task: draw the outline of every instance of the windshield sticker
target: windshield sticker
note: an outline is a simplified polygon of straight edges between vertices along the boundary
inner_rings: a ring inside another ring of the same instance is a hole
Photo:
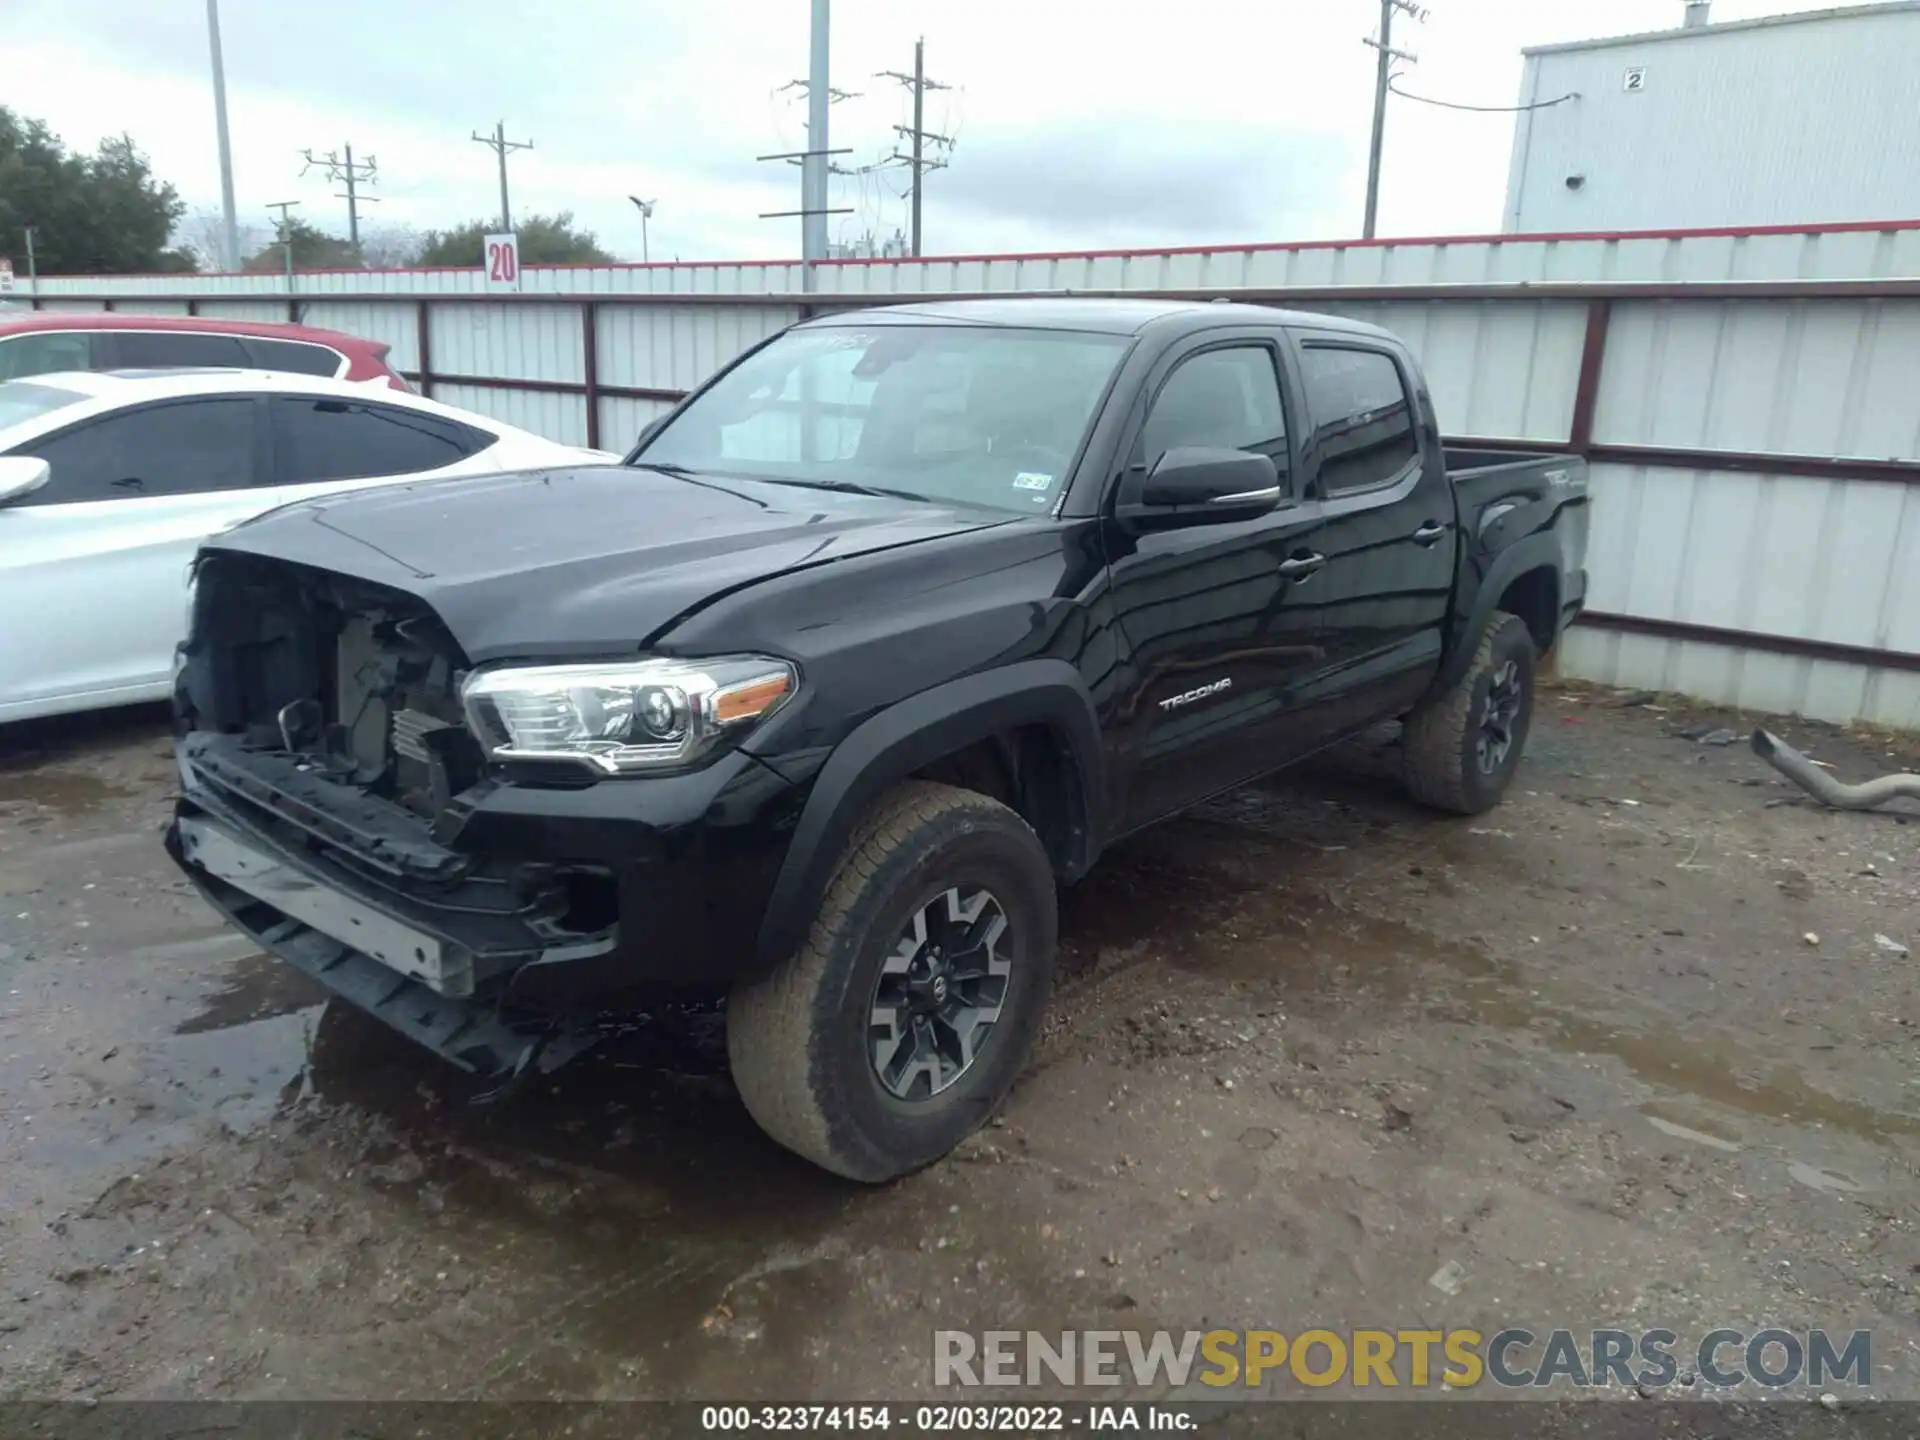
[[[1021,472],[1015,476],[1012,483],[1015,488],[1036,491],[1044,491],[1050,488],[1054,477],[1050,474],[1031,472]]]

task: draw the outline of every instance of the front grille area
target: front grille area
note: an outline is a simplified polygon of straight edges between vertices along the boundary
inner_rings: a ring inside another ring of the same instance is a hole
[[[426,764],[432,760],[431,739],[436,733],[457,727],[442,719],[418,710],[403,709],[393,713],[391,728],[391,747],[398,758]]]
[[[405,807],[428,818],[438,816],[455,796],[480,780],[483,767],[481,749],[465,726],[411,708],[393,712],[390,735],[391,765],[394,798]]]
[[[343,617],[334,643],[333,692],[326,707],[331,740],[327,748],[351,760],[358,783],[422,816],[436,817],[456,795],[479,780],[483,767],[480,747],[468,731],[458,697],[463,660],[433,616],[410,610],[364,609]]]
[[[240,736],[251,749],[277,752],[326,780],[431,819],[483,776],[482,749],[467,732],[458,692],[468,664],[458,644],[433,610],[417,597],[353,577],[277,560],[215,550],[198,563],[193,621],[175,691],[180,728]]]

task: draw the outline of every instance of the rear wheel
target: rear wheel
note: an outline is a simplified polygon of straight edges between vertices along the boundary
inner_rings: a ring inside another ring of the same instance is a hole
[[[728,1005],[728,1049],[735,1080],[748,1109],[772,1138],[822,1167],[856,1180],[882,1182],[936,1161],[994,1112],[1028,1055],[1052,981],[1057,923],[1051,864],[1036,835],[1013,810],[977,792],[916,780],[888,794],[856,830],[803,948],[768,978],[735,988]]]
[[[1459,813],[1476,815],[1500,802],[1519,762],[1530,726],[1535,687],[1536,653],[1530,630],[1518,616],[1497,611],[1479,642],[1469,668],[1456,685],[1430,705],[1406,719],[1403,741],[1403,774],[1410,792],[1423,803]]]

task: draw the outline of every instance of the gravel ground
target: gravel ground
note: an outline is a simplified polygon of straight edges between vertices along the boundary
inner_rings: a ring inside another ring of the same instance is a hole
[[[1063,900],[1063,973],[1037,1057],[999,1120],[948,1162],[884,1190],[850,1188],[762,1141],[697,1044],[626,1046],[492,1110],[468,1106],[456,1076],[231,937],[173,872],[158,844],[172,775],[162,721],[137,711],[0,732],[0,1398],[901,1398],[930,1394],[933,1328],[1424,1327],[1871,1328],[1877,1394],[1920,1399],[1920,1244],[1912,1178],[1920,1147],[1920,1001],[1910,947],[1920,951],[1920,813],[1833,814],[1801,802],[1742,746],[1701,744],[1678,733],[1742,720],[1570,687],[1543,697],[1530,753],[1507,805],[1478,820],[1435,818],[1400,798],[1386,750],[1359,745],[1126,843]],[[1782,721],[1783,734],[1850,779],[1920,766],[1913,743]]]

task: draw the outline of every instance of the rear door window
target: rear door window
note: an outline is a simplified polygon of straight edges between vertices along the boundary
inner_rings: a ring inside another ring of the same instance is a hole
[[[249,398],[220,398],[176,402],[103,416],[46,439],[25,444],[11,453],[47,459],[52,470],[48,484],[13,504],[27,506],[160,497],[246,488],[255,482],[255,406]]]
[[[251,362],[240,337],[230,335],[178,332],[103,331],[113,356],[111,368],[122,369],[188,367],[248,367]]]
[[[1383,352],[1347,347],[1307,345],[1302,352],[1302,378],[1313,425],[1312,447],[1318,452],[1322,493],[1333,494],[1371,488],[1395,480],[1418,455],[1419,445],[1410,398],[1397,363]]]
[[[344,357],[330,348],[312,343],[247,337],[245,344],[253,358],[253,363],[260,368],[280,372],[334,377],[344,372]]]
[[[30,332],[0,340],[0,381],[65,371],[88,371],[95,368],[91,336],[85,332]]]
[[[443,418],[395,407],[321,397],[274,397],[270,402],[278,484],[299,484],[419,473],[450,465],[493,444],[497,437]]]

